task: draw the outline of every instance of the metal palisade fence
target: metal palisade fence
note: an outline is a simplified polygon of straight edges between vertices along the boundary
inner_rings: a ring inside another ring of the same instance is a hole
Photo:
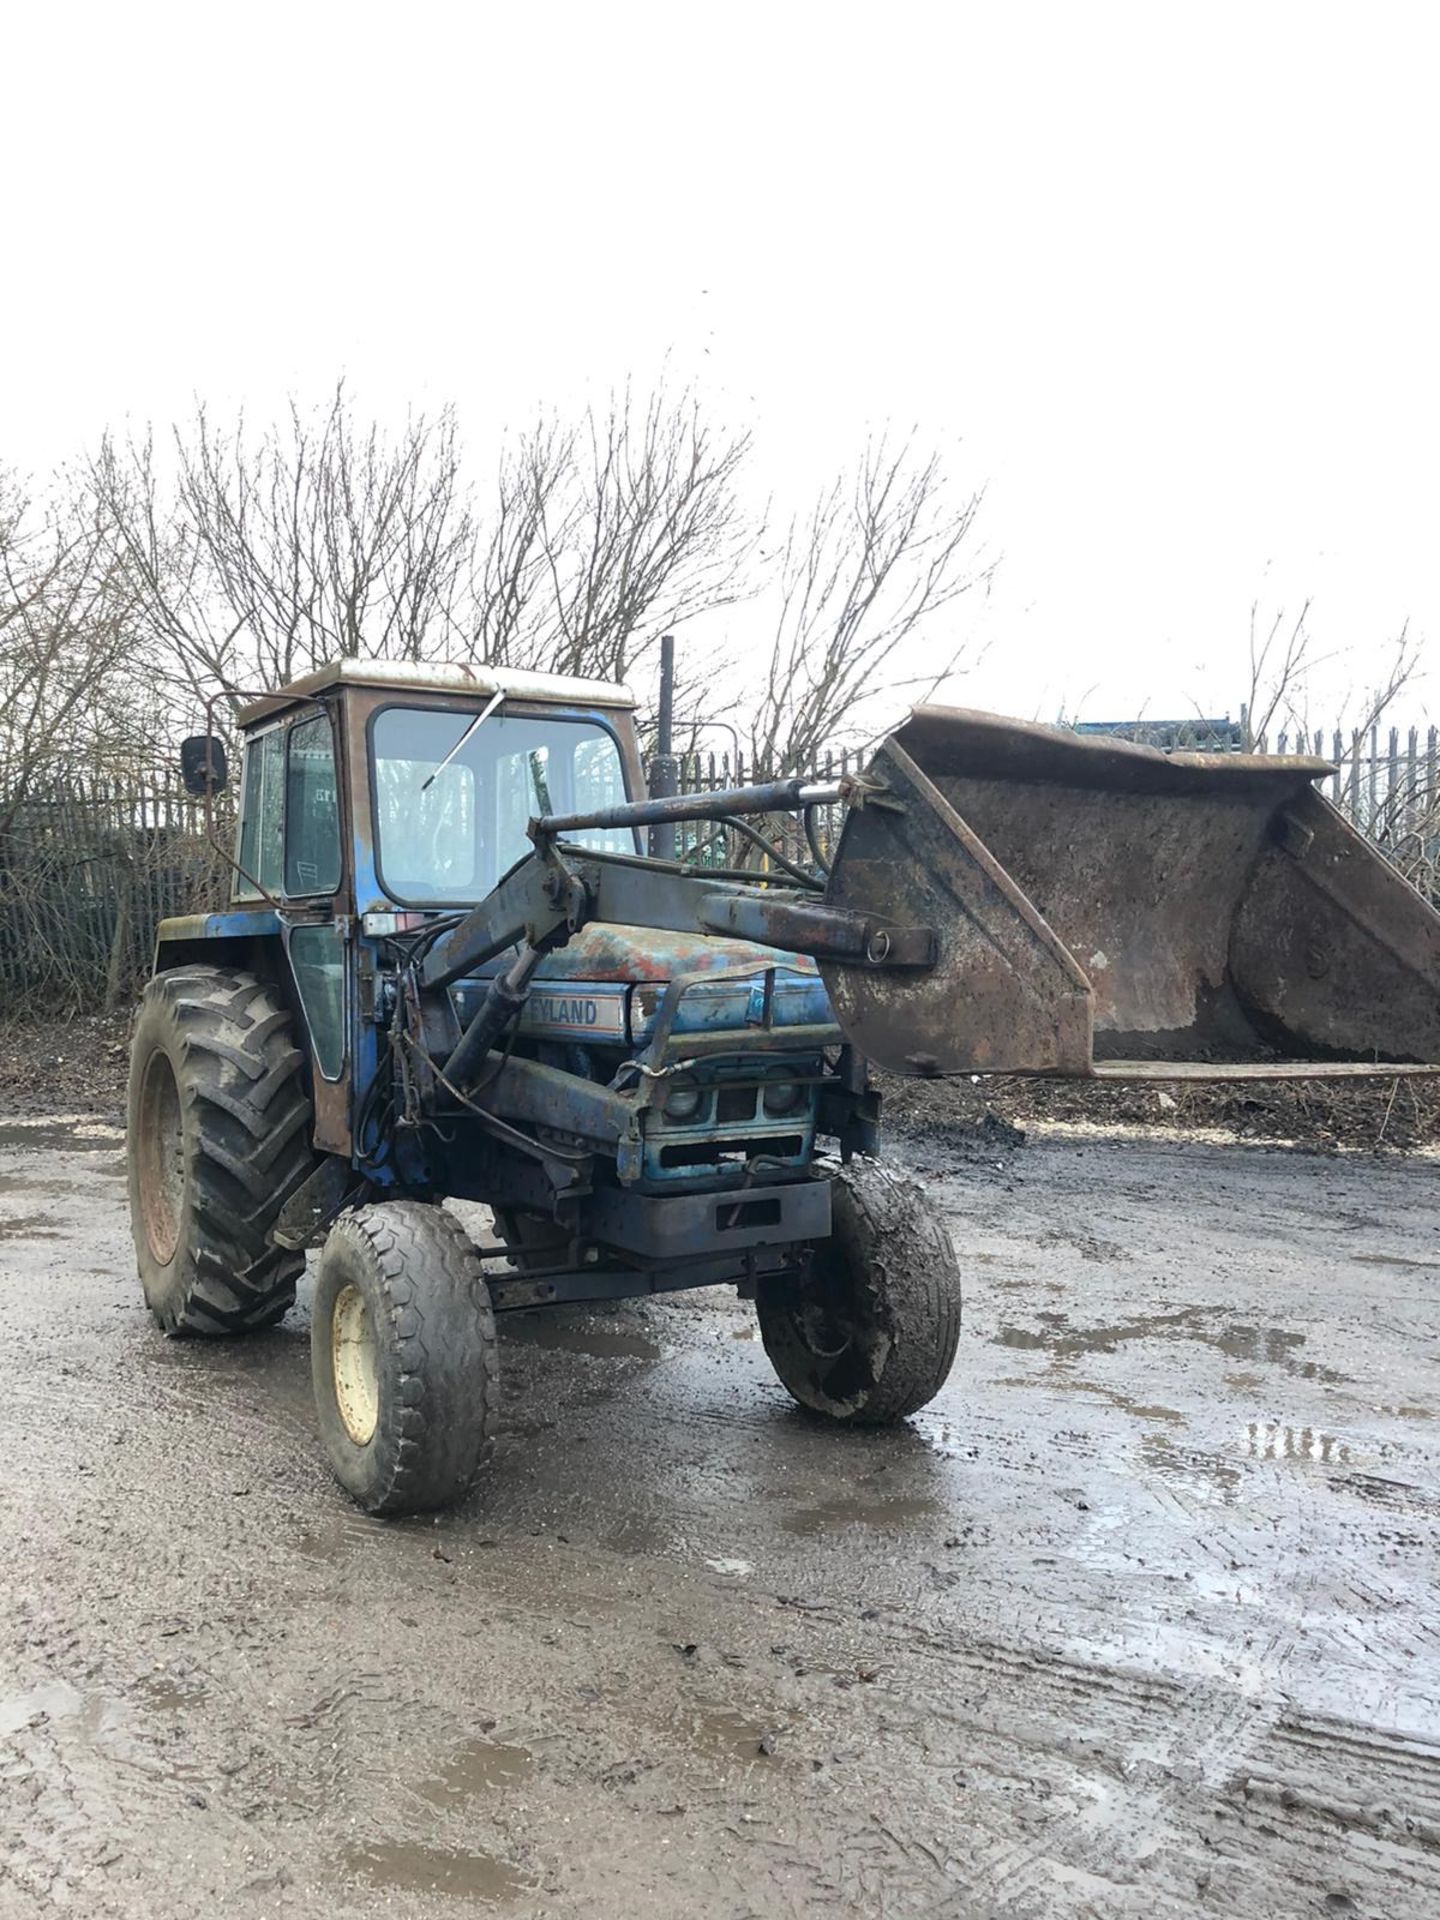
[[[1373,726],[1367,729],[1309,729],[1281,731],[1273,738],[1274,753],[1309,754],[1330,760],[1338,770],[1321,783],[1321,790],[1359,830],[1371,839],[1414,884],[1432,900],[1440,900],[1440,730]],[[1272,751],[1272,743],[1263,737],[1254,744],[1260,753]]]
[[[129,1002],[148,968],[160,919],[217,905],[228,894],[227,864],[205,838],[203,804],[186,795],[169,767],[136,770],[130,777],[103,779],[73,773],[32,789],[0,818],[0,989],[5,1007],[65,1011],[112,1010]],[[216,827],[223,844],[231,832],[229,818],[220,815]]]

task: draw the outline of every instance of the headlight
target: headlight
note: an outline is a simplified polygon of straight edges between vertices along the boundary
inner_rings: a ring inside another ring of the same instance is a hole
[[[664,1099],[664,1111],[668,1119],[678,1122],[692,1120],[699,1114],[704,1098],[704,1087],[692,1077],[683,1076],[671,1082]]]
[[[782,1116],[793,1112],[804,1101],[805,1089],[800,1083],[786,1079],[775,1079],[766,1082],[763,1093],[763,1105],[766,1112],[773,1116]]]

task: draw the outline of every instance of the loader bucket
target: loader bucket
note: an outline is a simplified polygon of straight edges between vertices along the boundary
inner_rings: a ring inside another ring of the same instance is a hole
[[[1315,790],[1330,763],[1307,758],[1171,753],[962,710],[922,707],[878,749],[846,820],[826,892],[830,903],[936,932],[938,957],[933,969],[820,963],[837,1019],[855,1048],[880,1067],[909,1075],[1004,1072],[1137,1079],[1331,1077],[1440,1062],[1440,916]]]

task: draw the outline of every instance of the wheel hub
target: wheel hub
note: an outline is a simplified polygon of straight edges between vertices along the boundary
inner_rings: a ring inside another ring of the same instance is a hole
[[[369,1306],[358,1288],[346,1284],[336,1297],[332,1317],[332,1347],[335,1399],[350,1440],[361,1448],[371,1441],[379,1421],[378,1348]]]

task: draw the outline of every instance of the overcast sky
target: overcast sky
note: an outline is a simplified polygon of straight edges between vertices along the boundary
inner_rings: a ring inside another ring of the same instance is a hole
[[[1315,719],[1366,678],[1400,625],[1440,642],[1440,314],[1437,310],[1437,36],[1434,6],[805,5],[513,5],[63,6],[6,13],[0,456],[39,472],[113,425],[184,414],[194,393],[266,412],[348,375],[358,399],[384,416],[453,398],[477,455],[544,397],[564,405],[670,362],[757,439],[756,486],[787,498],[809,492],[876,425],[916,426],[986,498],[976,532],[999,565],[989,597],[960,610],[984,661],[955,691],[966,701],[1042,717],[1238,710],[1251,602],[1295,610],[1308,595],[1321,648],[1346,650],[1316,691]]]

